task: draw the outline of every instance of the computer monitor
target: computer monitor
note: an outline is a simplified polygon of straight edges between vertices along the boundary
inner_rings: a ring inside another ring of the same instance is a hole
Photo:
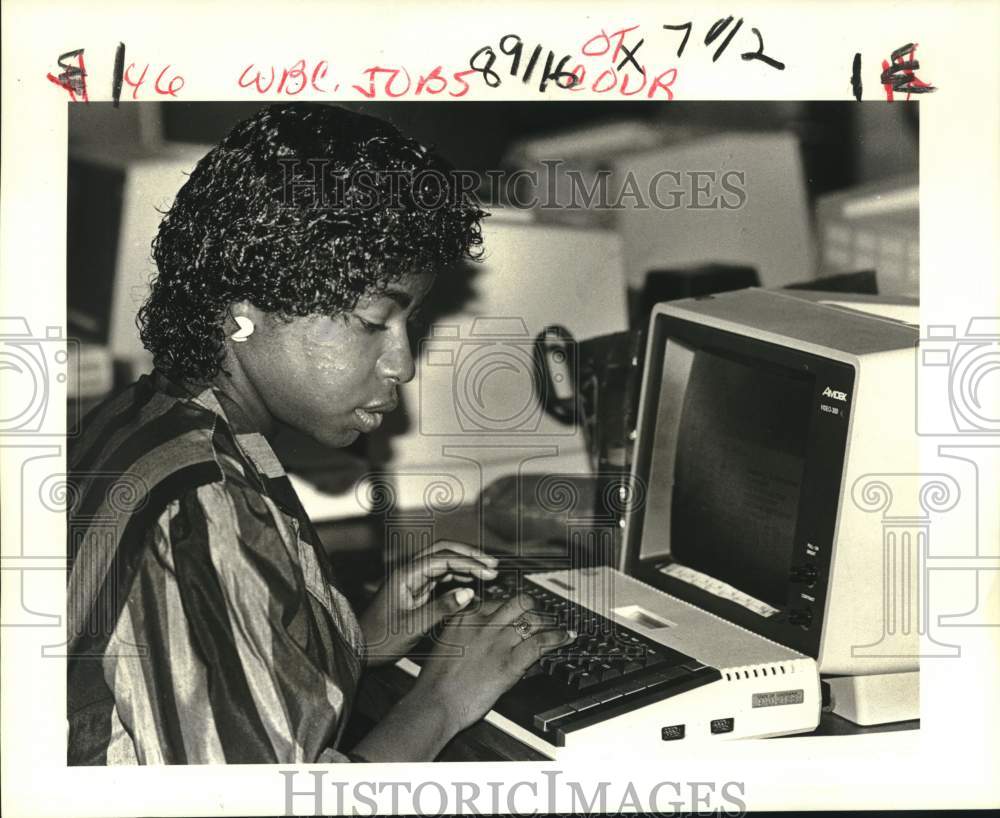
[[[762,286],[776,288],[816,277],[815,245],[809,213],[806,180],[798,137],[788,132],[738,133],[717,134],[618,157],[613,164],[620,183],[630,178],[640,191],[652,190],[663,207],[634,207],[626,206],[616,212],[623,245],[626,280],[630,287],[641,290],[648,271],[721,263],[755,268]]]
[[[816,206],[816,219],[820,257],[820,276],[827,276],[864,271],[874,271],[879,294],[919,297],[919,194],[918,181],[915,175],[881,180],[865,185],[838,191],[819,197]]]
[[[891,529],[868,496],[892,476],[918,472],[918,449],[914,426],[914,351],[919,331],[906,323],[785,292],[748,290],[659,304],[652,312],[632,474],[638,500],[626,518],[620,569],[662,590],[772,640],[816,658],[822,673],[857,676],[916,670],[921,619],[915,584],[928,545],[915,521]]]
[[[142,346],[135,320],[137,311],[149,294],[149,283],[156,271],[150,246],[165,211],[199,159],[209,150],[205,145],[164,145],[154,151],[135,150],[116,155],[92,148],[75,149],[69,163],[68,196],[67,286],[69,319],[74,331],[106,347],[116,362],[125,364],[130,376],[136,376],[151,367],[151,357]]]

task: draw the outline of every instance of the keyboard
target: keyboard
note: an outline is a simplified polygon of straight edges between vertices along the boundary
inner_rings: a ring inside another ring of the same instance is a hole
[[[567,733],[714,681],[722,677],[718,670],[704,665],[691,657],[653,641],[595,612],[589,610],[530,581],[520,572],[501,573],[496,580],[482,587],[480,595],[484,600],[501,601],[520,593],[533,598],[535,611],[554,617],[559,624],[579,634],[573,643],[543,655],[512,688],[497,700],[495,711],[557,747],[564,746]]]

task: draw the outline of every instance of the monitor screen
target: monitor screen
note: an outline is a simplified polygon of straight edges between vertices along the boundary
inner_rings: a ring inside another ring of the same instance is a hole
[[[639,556],[641,561],[660,560],[662,572],[737,603],[762,618],[776,615],[787,603],[803,489],[811,422],[815,412],[816,375],[809,368],[790,366],[725,347],[703,346],[670,336],[664,344],[649,472],[645,518]]]
[[[731,588],[751,598],[749,606],[765,616],[785,605],[802,488],[815,379],[812,374],[729,352],[692,347],[673,337],[666,342],[648,486],[646,515],[640,559],[670,556],[675,577],[682,565],[692,578],[699,574],[715,581],[716,588]]]
[[[660,313],[652,322],[633,469],[645,499],[628,514],[622,569],[642,581],[741,626],[807,653],[817,650],[831,554],[837,522],[855,374],[853,364],[777,334],[769,338]]]

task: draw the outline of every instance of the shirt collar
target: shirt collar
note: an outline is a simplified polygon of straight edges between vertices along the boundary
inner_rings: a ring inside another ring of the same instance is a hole
[[[262,475],[271,479],[286,476],[284,468],[266,438],[258,431],[247,412],[227,393],[215,386],[190,385],[178,382],[155,369],[152,376],[156,388],[192,402],[220,417],[232,433],[239,447]]]

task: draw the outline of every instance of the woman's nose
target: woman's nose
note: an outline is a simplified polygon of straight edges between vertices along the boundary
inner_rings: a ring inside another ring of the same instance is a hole
[[[415,363],[408,337],[405,332],[391,348],[385,351],[379,359],[380,376],[392,379],[400,383],[407,383],[415,377]]]

